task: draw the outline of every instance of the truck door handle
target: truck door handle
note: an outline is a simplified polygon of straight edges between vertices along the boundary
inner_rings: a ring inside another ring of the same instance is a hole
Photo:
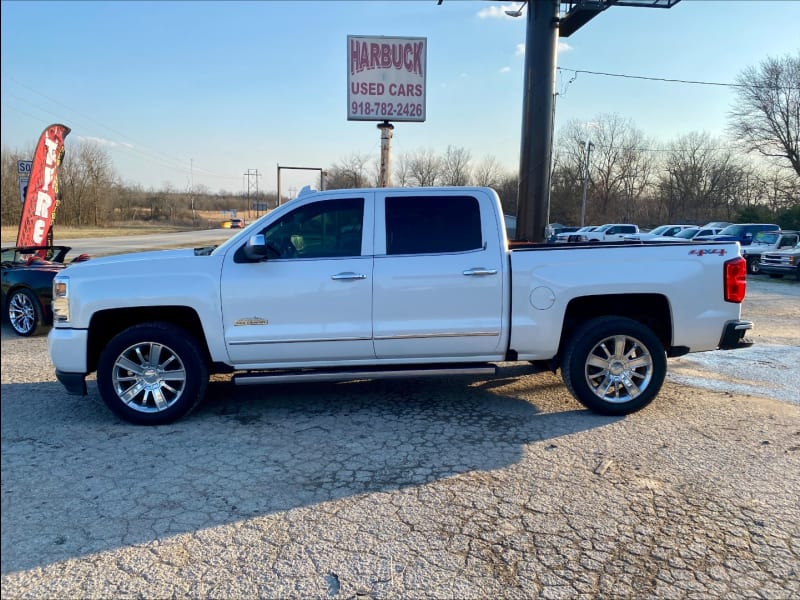
[[[331,276],[331,279],[336,280],[359,280],[366,279],[366,275],[353,272],[343,272]]]
[[[478,276],[493,275],[497,274],[497,269],[474,268],[468,269],[463,271],[462,274],[466,276]]]

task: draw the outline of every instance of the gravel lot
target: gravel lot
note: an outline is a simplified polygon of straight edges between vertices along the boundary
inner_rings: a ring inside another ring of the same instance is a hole
[[[4,598],[83,597],[290,597],[305,598],[402,597],[483,598],[487,597],[800,598],[800,375],[800,284],[753,277],[742,315],[755,321],[756,346],[745,351],[708,353],[670,360],[671,376],[654,404],[627,418],[600,417],[584,410],[567,394],[558,376],[543,374],[484,380],[466,378],[234,388],[222,378],[212,383],[208,400],[188,418],[171,426],[137,428],[116,420],[100,401],[92,382],[88,399],[67,396],[54,378],[44,337],[21,339],[2,329],[2,594]]]

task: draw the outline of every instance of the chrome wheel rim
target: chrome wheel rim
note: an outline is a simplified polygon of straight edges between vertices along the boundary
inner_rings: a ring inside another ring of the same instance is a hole
[[[606,338],[596,344],[589,354],[585,366],[585,378],[590,388],[596,396],[606,402],[618,404],[634,400],[646,390],[653,376],[653,359],[644,344],[634,337],[623,335],[614,335]]]
[[[36,313],[35,308],[29,296],[23,293],[17,293],[12,296],[9,305],[9,319],[12,326],[18,333],[27,334],[35,327]]]
[[[168,409],[179,400],[186,387],[186,370],[178,355],[168,347],[155,342],[142,342],[130,346],[117,357],[112,369],[112,381],[117,397],[131,409],[145,413],[157,413]]]

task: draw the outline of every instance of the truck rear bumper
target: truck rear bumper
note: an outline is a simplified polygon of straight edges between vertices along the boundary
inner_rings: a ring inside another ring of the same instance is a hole
[[[753,345],[753,340],[745,337],[747,332],[753,328],[753,322],[744,320],[737,320],[727,322],[724,328],[722,336],[719,343],[719,349],[726,350],[749,347]]]
[[[68,394],[73,395],[78,395],[82,396],[87,395],[87,388],[85,380],[85,374],[81,373],[69,373],[57,370],[55,372],[57,380],[65,387]]]

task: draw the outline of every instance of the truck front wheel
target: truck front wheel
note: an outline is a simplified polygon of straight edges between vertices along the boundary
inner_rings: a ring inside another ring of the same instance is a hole
[[[185,330],[167,323],[148,323],[133,326],[116,335],[103,350],[98,364],[97,383],[101,397],[110,410],[122,419],[135,424],[156,425],[172,422],[188,414],[203,398],[208,382],[208,368],[194,338]]]
[[[586,407],[601,414],[616,415],[629,414],[642,408],[651,402],[660,390],[666,375],[667,362],[664,347],[652,330],[634,319],[619,317],[600,317],[588,321],[576,330],[567,347],[562,365],[562,377],[571,394]]]

